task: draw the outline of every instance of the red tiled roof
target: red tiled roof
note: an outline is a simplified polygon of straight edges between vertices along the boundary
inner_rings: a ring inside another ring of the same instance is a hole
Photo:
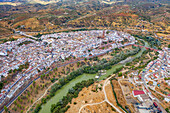
[[[167,95],[170,96],[170,94]]]
[[[134,95],[138,95],[145,94],[144,91],[140,90],[135,90],[133,91]]]

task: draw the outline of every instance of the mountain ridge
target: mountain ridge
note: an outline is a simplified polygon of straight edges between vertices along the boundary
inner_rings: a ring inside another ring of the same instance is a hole
[[[47,2],[70,2],[70,1],[70,0],[6,0],[0,0],[0,2],[18,2],[29,3],[33,3],[36,2],[34,3]],[[169,2],[169,0],[95,0],[97,1],[104,2],[102,1],[107,2],[121,2],[119,1],[126,2],[134,2],[138,1],[153,2]],[[83,2],[92,1],[90,0],[72,0],[71,1],[72,1],[77,2]]]

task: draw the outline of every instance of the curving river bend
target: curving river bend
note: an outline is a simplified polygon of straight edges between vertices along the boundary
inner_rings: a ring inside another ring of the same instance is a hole
[[[66,96],[68,92],[68,90],[74,86],[75,86],[75,84],[80,82],[84,80],[93,79],[95,78],[96,74],[83,74],[81,75],[70,81],[70,82],[65,85],[60,89],[56,92],[55,96],[51,98],[51,99],[47,101],[47,103],[42,105],[42,110],[41,108],[40,113],[50,113],[51,111],[50,112],[51,106],[52,104],[56,104],[59,100],[63,98],[63,96]],[[112,67],[111,69],[107,70],[105,75],[103,75],[98,79],[100,80],[104,80],[102,79],[106,78],[113,73],[116,69],[121,67],[122,66],[126,64],[119,64],[121,63],[117,64],[113,66]],[[142,54],[145,50],[145,48],[142,48],[140,52],[133,56],[130,57],[133,59],[134,59],[141,56]],[[149,47],[149,44],[148,43],[144,41],[145,42],[145,46],[148,47]]]

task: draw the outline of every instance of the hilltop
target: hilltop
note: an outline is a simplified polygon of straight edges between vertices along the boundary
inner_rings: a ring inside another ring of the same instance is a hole
[[[102,29],[106,27],[110,29],[123,30],[129,30],[133,29],[138,30],[145,30],[151,32],[152,34],[157,33],[161,36],[167,37],[169,33],[170,29],[169,24],[169,5],[165,0],[153,1],[147,0],[143,1],[139,0],[138,1],[128,0],[116,0],[118,1],[112,0],[75,0],[67,1],[69,0],[57,1],[58,0],[47,1],[41,0],[44,4],[39,3],[35,2],[31,4],[27,0],[17,1],[14,0],[10,1],[5,0],[5,3],[21,4],[16,6],[8,5],[0,5],[0,30],[1,40],[6,38],[13,37],[14,30],[29,32],[37,32],[44,33],[55,32],[62,29],[86,28],[93,29]],[[52,4],[45,3],[46,2],[57,2]]]

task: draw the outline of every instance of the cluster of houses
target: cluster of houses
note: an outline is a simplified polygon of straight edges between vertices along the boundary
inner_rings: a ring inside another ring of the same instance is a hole
[[[164,101],[168,102],[166,103],[170,102],[170,93],[166,91],[164,91],[164,95],[163,93],[156,90],[156,86],[157,87],[159,88],[162,84],[163,86],[163,87],[167,87],[170,88],[170,50],[169,48],[165,48],[161,51],[157,51],[159,52],[158,58],[155,60],[150,62],[145,69],[143,69],[142,73],[141,71],[142,75],[137,72],[139,72],[138,70],[131,72],[131,75],[134,75],[133,80],[131,80],[131,84],[132,83],[136,86],[141,86],[142,89],[138,90],[134,90],[132,91],[133,97],[136,97],[138,101],[146,105],[147,102],[150,102],[150,104],[155,100],[156,100],[155,98],[148,89],[143,86],[146,85],[153,90],[164,97]],[[139,107],[137,108],[140,109],[144,109],[144,107]],[[147,110],[151,110],[147,107],[145,107]],[[158,108],[158,111],[160,111],[160,108]],[[161,90],[165,90],[164,89],[161,88]],[[165,86],[164,85],[164,84],[168,84]],[[166,95],[165,93],[166,92]],[[150,101],[151,100],[153,101]]]
[[[142,81],[145,81],[146,85],[147,85],[153,90],[165,97],[164,99],[166,102],[170,102],[170,93],[169,93],[165,91],[163,91],[167,93],[167,95],[163,94],[161,94],[161,92],[156,91],[155,87],[160,87],[161,84],[167,83],[168,86],[165,86],[170,88],[170,79],[169,81],[170,75],[170,49],[168,48],[164,48],[163,51],[158,51],[159,53],[158,58],[155,60],[150,62],[145,69],[142,70],[146,72],[144,75],[144,78],[139,75],[140,76],[135,76],[134,79],[135,83],[142,85],[144,82]],[[144,89],[142,90],[146,93],[144,94],[148,94],[148,95],[151,99],[155,99],[154,98],[149,92],[148,89]],[[135,97],[138,97],[138,100],[141,102],[143,102],[143,99],[139,96],[135,96],[135,93],[133,93],[134,98]],[[138,75],[138,70],[137,72],[133,72],[133,75]]]
[[[164,48],[163,51],[158,51],[159,53],[158,57],[159,56],[156,60],[152,61],[147,65],[146,69],[150,70],[148,71],[147,72],[144,79],[145,79],[146,83],[150,83],[148,82],[152,83],[153,86],[157,86],[159,83],[166,82],[170,87],[170,80],[165,80],[165,78],[169,78],[170,76],[170,49],[166,48]]]
[[[1,90],[0,95],[0,104],[7,98],[5,97],[11,98],[16,91],[23,85],[25,81],[27,81],[32,77],[33,77],[40,72],[49,67],[55,62],[62,60],[64,60],[69,57],[73,57],[77,58],[84,57],[82,58],[87,57],[95,55],[99,55],[107,52],[113,49],[131,44],[134,44],[136,41],[134,37],[129,34],[123,32],[115,31],[91,30],[93,31],[79,31],[75,32],[63,33],[49,34],[41,36],[41,41],[36,41],[32,39],[26,38],[22,38],[18,39],[15,41],[11,41],[4,43],[0,45],[0,79],[3,75],[3,77],[7,77],[9,74],[9,72],[19,68],[20,65],[24,65],[27,61],[29,63],[29,67],[26,69],[18,73],[12,81]]]

